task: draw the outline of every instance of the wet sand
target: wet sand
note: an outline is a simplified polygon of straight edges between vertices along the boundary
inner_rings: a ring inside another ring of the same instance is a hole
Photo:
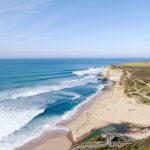
[[[51,139],[48,140],[44,143],[32,149],[35,150],[51,150],[49,149],[56,150],[66,150],[70,148],[72,143],[70,143],[72,142],[68,140],[67,136],[61,136]]]

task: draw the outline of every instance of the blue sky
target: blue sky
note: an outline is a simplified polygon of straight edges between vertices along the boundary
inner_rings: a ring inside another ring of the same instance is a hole
[[[150,0],[4,0],[6,1],[0,0],[0,58],[14,58],[18,57],[33,58],[40,58],[68,57],[66,58],[75,57],[150,57]]]

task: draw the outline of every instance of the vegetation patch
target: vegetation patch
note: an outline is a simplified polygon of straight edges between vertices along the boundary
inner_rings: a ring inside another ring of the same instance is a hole
[[[144,103],[149,104],[150,104],[150,62],[137,62],[139,63],[124,64],[126,65],[116,66],[116,67],[123,70],[123,75],[121,76],[120,83],[124,88],[124,93],[129,97],[136,97]],[[114,69],[115,69],[115,66],[111,67]]]

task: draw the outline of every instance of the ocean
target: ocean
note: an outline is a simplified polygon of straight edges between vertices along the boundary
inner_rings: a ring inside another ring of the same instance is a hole
[[[91,96],[97,92],[102,90],[105,85],[98,81],[97,75],[101,72],[102,67],[111,64],[119,64],[137,61],[141,61],[141,59],[0,59],[0,150],[12,150],[16,147],[21,145],[42,134],[44,130],[62,130],[68,133],[68,129],[57,125],[60,121],[69,119],[74,116],[77,112],[79,107],[83,104],[89,101]]]

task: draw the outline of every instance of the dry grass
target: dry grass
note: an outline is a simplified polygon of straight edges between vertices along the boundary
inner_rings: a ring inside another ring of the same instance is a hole
[[[124,64],[126,65],[116,66],[119,67],[121,69],[123,69],[123,74],[121,78],[120,83],[124,88],[124,92],[130,97],[136,97],[140,99],[143,102],[147,104],[150,104],[150,62],[136,62],[138,63]]]
[[[150,67],[150,62],[148,61],[144,62],[137,62],[126,64],[121,65],[121,66],[128,67]]]

